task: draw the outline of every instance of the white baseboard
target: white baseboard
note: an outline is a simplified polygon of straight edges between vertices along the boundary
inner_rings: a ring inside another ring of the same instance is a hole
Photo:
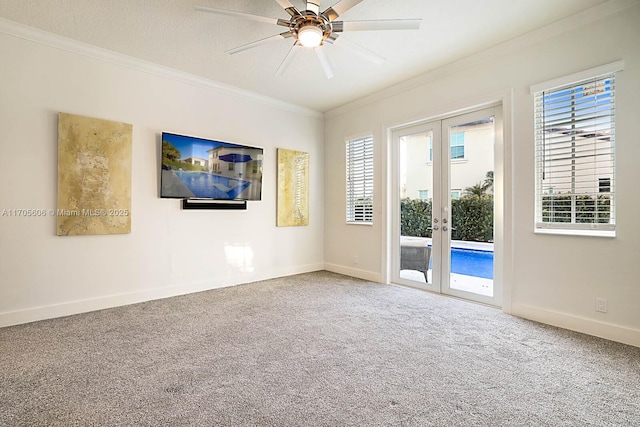
[[[585,318],[547,310],[524,304],[513,302],[511,305],[511,314],[515,316],[579,332],[638,347],[640,347],[640,330],[635,329]]]
[[[378,272],[372,272],[367,270],[363,270],[330,263],[324,263],[324,269],[328,271],[349,276],[380,283],[384,283],[381,274]]]
[[[251,282],[261,280],[265,280],[280,277],[292,276],[293,275],[307,273],[324,270],[324,263],[315,263],[317,264],[312,264],[290,267],[276,269],[270,270],[268,277],[251,280]]]
[[[73,301],[63,303],[30,308],[8,312],[0,313],[0,327],[4,327],[77,314],[160,299],[254,282],[273,278],[324,270],[324,263],[319,263],[271,270],[266,274],[250,274],[239,277],[194,282],[172,286],[104,296],[96,298]]]
[[[0,313],[0,327],[3,327],[76,314],[187,294],[276,278],[322,270],[329,271],[380,283],[384,283],[380,273],[328,263],[319,263],[273,270],[263,275],[250,275],[228,279],[195,282],[168,287],[125,293],[32,308],[10,312]],[[547,310],[532,306],[513,302],[511,315],[591,335],[634,346],[640,347],[640,330],[630,328]]]

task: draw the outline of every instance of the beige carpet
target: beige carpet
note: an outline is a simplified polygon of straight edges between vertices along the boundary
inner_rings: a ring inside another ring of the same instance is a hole
[[[640,349],[511,317],[495,309],[406,288],[376,284],[325,272],[317,272],[73,316],[0,329],[0,426],[214,426],[640,426]]]

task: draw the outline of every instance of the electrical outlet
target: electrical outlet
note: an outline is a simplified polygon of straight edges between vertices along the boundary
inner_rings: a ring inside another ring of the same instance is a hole
[[[596,298],[595,306],[595,310],[598,312],[607,313],[607,299],[601,298]]]

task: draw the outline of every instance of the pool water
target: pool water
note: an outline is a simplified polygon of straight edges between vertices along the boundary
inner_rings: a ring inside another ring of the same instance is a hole
[[[453,273],[489,279],[493,279],[493,252],[467,249],[451,248],[451,272]],[[433,258],[430,263],[429,268],[432,269]]]
[[[230,178],[204,172],[175,171],[175,173],[180,179],[191,191],[195,197],[202,198],[229,199],[234,199],[252,183],[242,180]]]
[[[494,256],[493,252],[476,250],[452,248],[451,251],[451,269],[452,273],[478,277],[489,279],[493,279],[493,264]]]

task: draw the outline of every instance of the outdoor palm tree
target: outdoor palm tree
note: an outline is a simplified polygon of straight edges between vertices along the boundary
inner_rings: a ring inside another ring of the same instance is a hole
[[[489,189],[493,190],[494,178],[494,172],[489,170],[486,174],[485,181],[484,179],[483,185],[485,189],[485,192],[489,190]]]
[[[465,195],[481,197],[487,194],[489,190],[493,189],[493,171],[487,171],[484,182],[478,183],[473,186],[465,188],[464,191]]]
[[[465,188],[464,191],[465,195],[470,196],[481,197],[485,195],[486,193],[486,189],[484,185],[485,184],[479,183],[473,186]]]

